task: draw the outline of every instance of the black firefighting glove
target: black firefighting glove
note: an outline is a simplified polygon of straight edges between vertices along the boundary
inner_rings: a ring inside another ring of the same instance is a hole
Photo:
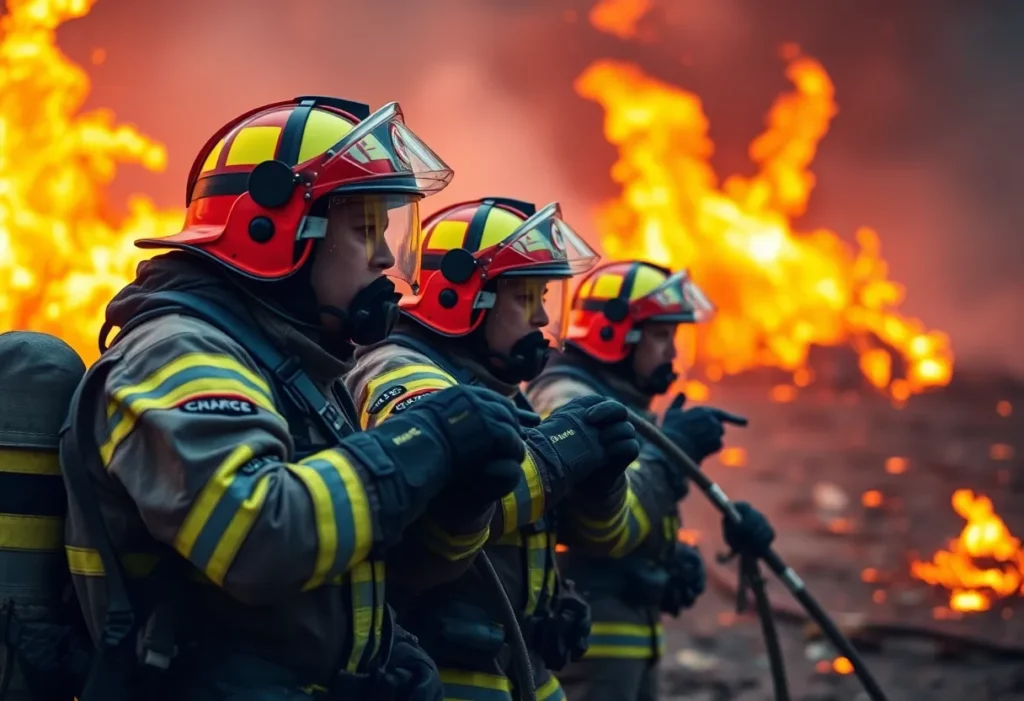
[[[402,629],[396,626],[395,633],[388,664],[384,671],[387,682],[387,692],[394,701],[443,701],[444,689],[435,663],[420,646],[416,638]]]
[[[746,418],[712,407],[699,407],[683,410],[687,397],[679,393],[666,411],[661,428],[663,433],[699,464],[708,457],[722,450],[725,424],[731,424],[739,426],[746,426],[748,422]]]
[[[706,590],[706,572],[703,558],[698,550],[684,543],[676,543],[672,554],[664,565],[669,574],[669,581],[663,592],[661,611],[677,617],[680,612],[693,606],[699,596]]]
[[[768,552],[775,537],[775,532],[766,517],[747,502],[735,502],[734,505],[743,520],[740,524],[735,524],[727,517],[723,517],[723,538],[732,551],[742,556],[762,557]]]
[[[525,446],[516,408],[510,400],[490,390],[478,386],[460,385],[433,393],[414,405],[417,411],[431,414],[446,442],[453,468],[451,486],[471,493],[478,503],[491,503],[511,492],[521,480],[521,464],[525,456]]]
[[[371,475],[378,506],[374,531],[380,544],[387,548],[398,541],[406,527],[419,517],[433,498],[446,486],[471,494],[476,504],[488,504],[511,492],[520,481],[525,448],[514,405],[507,399],[484,388],[461,385],[434,392],[370,430],[347,437],[341,446],[356,458]]]
[[[575,488],[596,493],[607,490],[617,481],[629,464],[638,457],[640,448],[634,428],[628,420],[625,407],[618,402],[594,394],[574,399],[556,410],[535,429],[526,429],[527,442],[543,455],[554,453],[567,489]]]

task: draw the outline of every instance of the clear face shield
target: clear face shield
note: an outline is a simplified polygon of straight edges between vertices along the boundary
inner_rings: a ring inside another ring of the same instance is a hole
[[[538,211],[507,237],[487,265],[488,274],[499,276],[498,290],[518,298],[521,317],[517,321],[529,324],[542,332],[552,347],[561,351],[568,327],[570,305],[569,282],[574,275],[591,270],[599,259],[599,255],[562,219],[558,203],[551,203]]]
[[[558,351],[562,349],[568,326],[570,297],[568,293],[569,278],[512,276],[499,278],[497,285],[497,302],[490,313],[502,324],[506,324],[513,328],[532,331],[540,331],[551,346]]]
[[[384,266],[393,261],[384,273],[395,280],[403,282],[412,290],[418,277],[421,257],[421,234],[419,204],[420,197],[403,194],[366,194],[349,196],[341,195],[333,196],[329,202],[328,219],[329,231],[338,229],[361,238],[368,263],[380,262]]]
[[[687,271],[681,271],[670,276],[660,285],[643,297],[633,302],[631,312],[633,317],[653,332],[670,331],[674,334],[674,343],[676,351],[675,370],[683,377],[696,364],[697,344],[697,324],[709,321],[714,316],[715,308],[701,288],[690,278]]]

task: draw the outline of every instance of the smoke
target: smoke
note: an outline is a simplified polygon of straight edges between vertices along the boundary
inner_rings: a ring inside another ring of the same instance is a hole
[[[745,152],[776,94],[787,88],[777,56],[780,44],[792,41],[823,62],[836,84],[840,111],[813,167],[819,178],[801,228],[829,227],[848,237],[862,224],[878,229],[893,278],[907,284],[905,311],[951,333],[959,363],[999,363],[1024,374],[1021,319],[1024,212],[1014,197],[1024,174],[1024,133],[1019,126],[1024,100],[1018,73],[1024,59],[1024,4],[1008,1],[899,3],[884,0],[658,0],[640,23],[638,40],[627,42],[594,31],[585,21],[591,0],[447,0],[441,4],[410,0],[182,0],[142,3],[131,0],[99,0],[90,15],[61,29],[61,44],[94,78],[91,106],[106,106],[168,144],[171,160],[165,175],[125,172],[116,192],[149,191],[164,205],[181,205],[184,175],[205,138],[226,120],[260,102],[309,93],[336,94],[377,104],[400,99],[413,126],[457,170],[454,182],[434,204],[491,193],[563,203],[570,219],[587,232],[594,207],[616,191],[607,174],[616,154],[601,138],[601,110],[572,94],[572,81],[593,60],[603,56],[635,61],[649,73],[699,94],[711,121],[719,175],[752,170]],[[106,50],[106,63],[89,67],[90,52],[99,46]]]

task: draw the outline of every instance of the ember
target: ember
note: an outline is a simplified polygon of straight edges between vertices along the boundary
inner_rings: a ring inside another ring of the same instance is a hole
[[[989,609],[994,599],[1024,594],[1024,552],[1021,548],[1021,541],[1012,535],[994,510],[991,500],[983,496],[976,496],[972,490],[962,489],[955,492],[952,499],[953,509],[968,522],[958,538],[950,542],[949,549],[936,552],[931,562],[914,561],[911,565],[911,573],[915,578],[951,590],[949,608],[958,611],[981,611]]]

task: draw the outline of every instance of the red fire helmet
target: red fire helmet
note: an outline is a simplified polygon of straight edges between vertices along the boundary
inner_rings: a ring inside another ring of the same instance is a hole
[[[572,302],[566,341],[599,361],[613,363],[624,360],[641,336],[641,325],[646,322],[693,323],[705,321],[713,317],[714,307],[703,292],[690,278],[686,270],[674,274],[668,269],[643,261],[623,261],[608,263],[592,271],[581,283]]]
[[[453,205],[426,219],[423,224],[422,267],[417,293],[402,300],[402,311],[428,328],[442,335],[457,337],[469,334],[479,326],[486,310],[495,306],[496,290],[489,282],[497,279],[524,278],[541,284],[535,295],[537,303],[543,303],[550,323],[543,331],[556,345],[562,341],[568,320],[568,282],[573,276],[590,270],[599,261],[599,255],[563,220],[559,203],[551,203],[540,209],[529,203],[511,199],[492,197]]]
[[[186,188],[187,211],[183,231],[170,237],[137,240],[138,247],[184,249],[202,254],[239,273],[261,280],[281,279],[297,271],[308,258],[315,240],[326,235],[326,214],[310,212],[324,197],[357,198],[373,210],[381,227],[372,235],[390,237],[399,227],[383,224],[390,218],[379,213],[403,207],[409,210],[406,217],[392,216],[390,220],[406,222],[395,256],[403,261],[403,248],[415,252],[413,264],[418,262],[419,200],[446,187],[453,171],[405,125],[401,108],[393,101],[371,114],[368,105],[332,97],[301,97],[258,107],[225,124],[202,148],[191,168]]]

